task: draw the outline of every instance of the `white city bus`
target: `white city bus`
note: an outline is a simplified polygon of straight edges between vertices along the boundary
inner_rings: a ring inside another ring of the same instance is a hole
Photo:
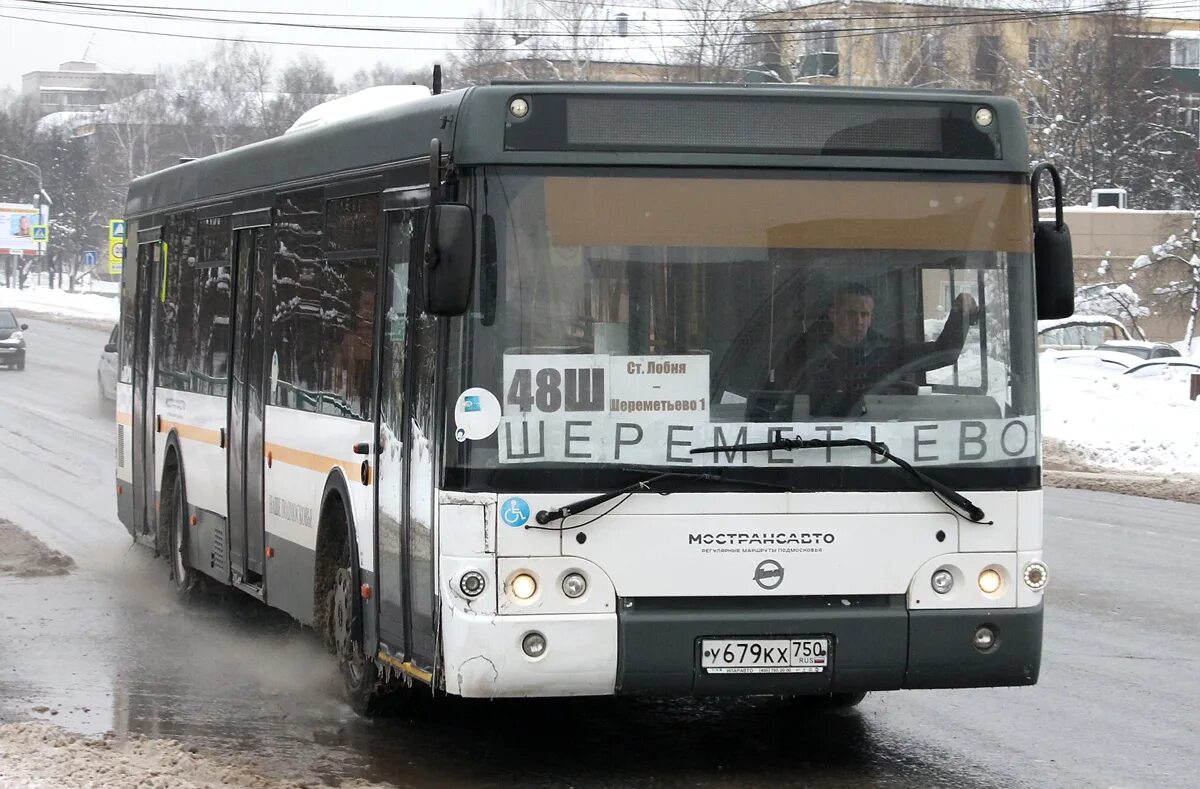
[[[132,183],[127,210],[130,263],[124,268],[118,397],[120,517],[134,537],[168,558],[175,591],[186,596],[202,583],[230,584],[322,632],[340,664],[350,702],[361,712],[414,687],[471,697],[607,694],[785,694],[850,705],[874,690],[1034,684],[1039,674],[1044,583],[1034,320],[1071,312],[1069,241],[1062,221],[1035,226],[1023,125],[1014,101],[975,94],[798,87],[506,84],[435,95],[400,89],[368,111],[312,122],[281,137],[167,169]],[[837,377],[870,356],[831,349],[841,297],[857,299],[859,335],[893,362],[843,381]]]

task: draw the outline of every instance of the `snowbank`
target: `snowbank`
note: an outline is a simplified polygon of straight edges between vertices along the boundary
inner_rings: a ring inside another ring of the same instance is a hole
[[[0,286],[0,308],[12,308],[22,315],[35,315],[88,320],[100,323],[115,324],[119,318],[119,300],[116,293],[116,283],[95,283],[95,291],[70,293],[62,290],[45,288],[37,285],[29,285],[22,290]]]
[[[71,733],[53,725],[37,722],[0,724],[0,785],[6,789],[59,789],[63,787],[102,787],[109,789],[279,789],[327,786],[318,779],[292,780],[263,776],[252,766],[201,753],[176,741],[138,737],[118,739],[110,733],[99,739]],[[341,785],[345,787],[380,787],[384,785],[353,781]]]
[[[1044,357],[1041,366],[1043,432],[1046,437],[1063,441],[1082,459],[1093,465],[1120,471],[1200,474],[1200,401],[1189,401],[1187,381],[1142,379],[1116,374],[1107,375],[1092,368],[1058,363]]]
[[[70,572],[75,566],[74,559],[50,548],[34,536],[26,532],[7,520],[0,519],[0,575],[14,575],[20,577],[30,577],[64,575]]]

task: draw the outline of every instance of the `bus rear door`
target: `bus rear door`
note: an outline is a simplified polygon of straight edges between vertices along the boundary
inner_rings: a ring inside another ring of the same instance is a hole
[[[230,573],[235,584],[262,587],[264,555],[264,468],[265,325],[266,259],[266,227],[242,227],[235,231],[235,295],[232,357],[227,436],[230,555]]]

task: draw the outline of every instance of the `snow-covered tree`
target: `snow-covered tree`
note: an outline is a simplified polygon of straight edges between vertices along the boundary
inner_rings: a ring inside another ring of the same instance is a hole
[[[1189,346],[1196,335],[1197,318],[1200,313],[1200,210],[1193,210],[1190,228],[1181,235],[1172,234],[1161,244],[1151,248],[1150,255],[1140,255],[1131,266],[1134,272],[1151,268],[1171,267],[1172,271],[1181,272],[1183,276],[1171,279],[1168,285],[1155,289],[1155,294],[1187,310],[1188,318],[1183,339]]]
[[[1186,98],[1169,84],[1162,68],[1167,40],[1148,31],[1137,7],[1119,0],[1106,7],[1106,12],[1069,25],[1056,18],[1032,22],[1030,58],[1007,63],[1005,91],[1016,95],[1025,107],[1034,158],[1055,162],[1063,176],[1067,202],[1086,205],[1094,188],[1122,187],[1128,190],[1130,208],[1191,208],[1200,185],[1193,157],[1200,144],[1195,128],[1181,122],[1187,116],[1180,111]]]
[[[1082,314],[1107,315],[1119,318],[1130,327],[1136,337],[1141,340],[1147,339],[1139,321],[1150,315],[1150,310],[1141,304],[1140,297],[1129,284],[1109,282],[1083,285],[1076,290],[1075,299],[1076,312]]]

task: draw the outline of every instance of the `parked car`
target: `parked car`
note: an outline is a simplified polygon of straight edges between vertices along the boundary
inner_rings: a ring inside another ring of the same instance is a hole
[[[1039,355],[1040,363],[1055,365],[1056,370],[1066,373],[1089,377],[1097,373],[1104,375],[1120,375],[1130,368],[1138,364],[1138,359],[1132,355],[1108,350],[1089,349],[1085,350],[1047,351]]]
[[[7,367],[14,367],[18,370],[24,370],[26,357],[26,345],[23,333],[29,329],[27,324],[19,323],[14,313],[9,309],[0,309],[0,365]]]
[[[1180,355],[1184,357],[1200,357],[1200,337],[1193,337],[1190,342],[1186,340],[1177,341],[1170,344],[1180,351]]]
[[[1133,355],[1144,360],[1149,359],[1181,357],[1179,350],[1169,344],[1161,342],[1121,340],[1112,340],[1096,346],[1096,350],[1120,352]]]
[[[1190,380],[1192,375],[1200,374],[1200,360],[1157,359],[1136,364],[1122,374],[1133,378],[1169,381],[1177,381],[1182,384],[1186,383]]]
[[[1080,350],[1091,349],[1105,342],[1116,340],[1129,340],[1129,334],[1123,323],[1114,317],[1103,315],[1084,315],[1080,314],[1064,319],[1038,321],[1038,351]]]
[[[97,377],[99,396],[104,400],[115,400],[116,392],[118,356],[117,347],[119,327],[114,326],[107,342],[100,356],[97,371]]]

